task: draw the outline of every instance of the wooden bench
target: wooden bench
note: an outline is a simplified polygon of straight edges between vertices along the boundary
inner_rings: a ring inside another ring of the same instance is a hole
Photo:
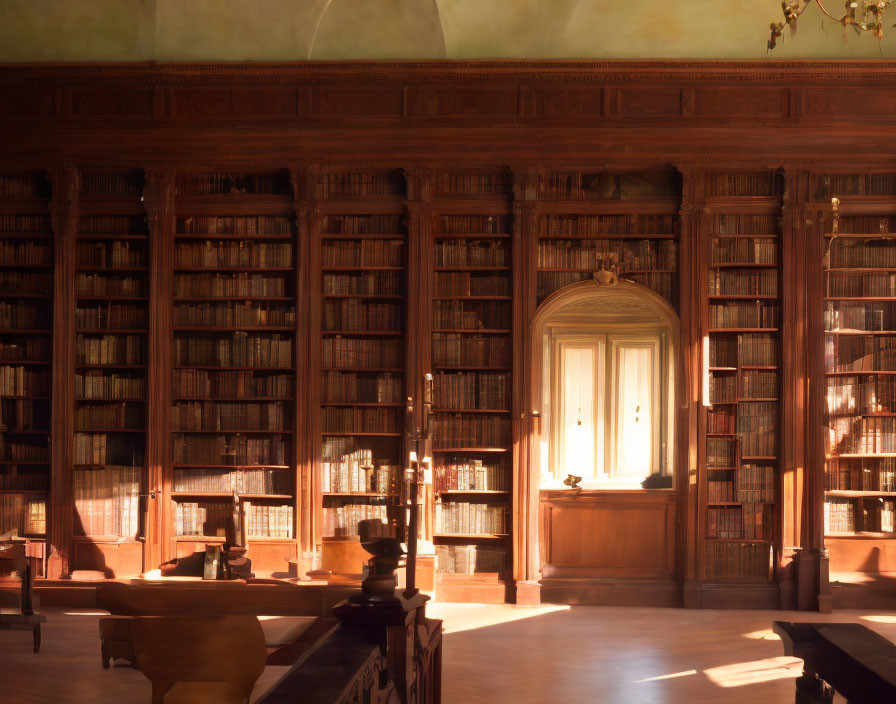
[[[31,630],[33,640],[33,653],[39,652],[41,641],[41,624],[46,623],[46,616],[34,613],[34,599],[33,592],[35,575],[37,571],[36,558],[27,557],[25,543],[18,541],[0,542],[0,629],[9,630]]]
[[[851,623],[801,623],[774,621],[773,630],[782,638],[785,654],[802,659],[804,663],[804,672],[796,681],[796,704],[831,704],[835,691],[857,704],[891,704],[896,701],[896,645],[863,625]]]

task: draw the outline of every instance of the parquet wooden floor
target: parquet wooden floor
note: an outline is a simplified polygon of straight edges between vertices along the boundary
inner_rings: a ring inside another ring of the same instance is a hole
[[[828,616],[802,612],[687,610],[679,609],[433,604],[427,613],[446,622],[443,701],[447,704],[479,704],[505,702],[516,704],[593,704],[599,702],[627,704],[710,703],[790,704],[793,700],[792,678],[800,672],[800,662],[783,657],[781,644],[769,630],[772,620],[859,621],[896,642],[896,613],[843,610]],[[103,670],[100,664],[97,626],[98,612],[43,608],[48,617],[40,654],[31,654],[30,633],[0,631],[0,701],[4,704],[93,704],[149,702],[149,684],[138,671],[121,667]]]

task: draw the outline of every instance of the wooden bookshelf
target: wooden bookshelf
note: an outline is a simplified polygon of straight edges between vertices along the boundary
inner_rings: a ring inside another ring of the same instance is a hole
[[[434,452],[434,495],[433,536],[437,558],[436,592],[439,598],[466,600],[475,591],[477,599],[503,601],[512,558],[510,492],[512,487],[510,410],[513,379],[512,356],[513,227],[509,200],[511,181],[506,171],[478,171],[470,173],[448,173],[436,175],[432,225],[433,277],[431,323],[432,368],[434,376],[433,448]]]
[[[171,502],[172,536],[178,556],[200,546],[204,539],[234,541],[234,520],[244,527],[255,572],[285,572],[287,559],[296,555],[296,398],[298,394],[296,375],[297,240],[289,175],[284,171],[242,173],[184,173],[176,181],[176,229],[174,233],[172,422],[174,451]],[[271,551],[257,546],[272,541],[289,541],[287,549]]]
[[[893,302],[896,291],[896,234],[896,218],[891,211],[873,215],[863,214],[867,201],[896,194],[896,180],[892,174],[834,174],[816,176],[813,186],[818,197],[840,197],[851,214],[838,219],[836,233],[829,219],[825,221],[823,290],[825,454],[825,475],[824,534],[842,543],[848,557],[857,538],[892,540],[896,535],[896,424],[896,376],[896,309]],[[844,549],[836,549],[832,561],[832,569],[843,569],[842,560]],[[870,556],[863,547],[861,560]]]
[[[779,173],[770,172],[714,173],[707,174],[707,281],[705,326],[708,336],[708,396],[704,419],[705,464],[703,578],[707,582],[769,583],[775,579],[779,547],[777,510],[780,460],[780,377],[782,309],[781,300],[781,203],[784,181]]]
[[[87,172],[82,173],[75,261],[74,446],[71,473],[74,513],[73,533],[76,541],[70,561],[70,568],[105,571],[108,551],[115,552],[114,562],[126,573],[137,574],[143,570],[143,502],[140,495],[145,494],[148,364],[147,352],[150,240],[142,205],[143,177],[139,172]]]
[[[44,546],[47,535],[47,508],[50,485],[50,441],[54,242],[49,209],[50,184],[41,174],[29,172],[2,172],[0,176],[0,532],[31,538]]]
[[[357,522],[364,519],[378,519],[393,526],[398,517],[404,463],[405,397],[408,235],[403,218],[404,177],[399,171],[373,170],[360,172],[332,171],[322,173],[317,185],[321,208],[319,285],[321,365],[319,404],[319,457],[321,517],[320,534],[324,540],[353,541],[358,539]]]

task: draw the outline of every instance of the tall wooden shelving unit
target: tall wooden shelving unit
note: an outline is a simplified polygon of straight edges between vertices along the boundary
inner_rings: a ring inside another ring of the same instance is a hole
[[[234,518],[239,522],[243,540],[248,542],[255,572],[286,572],[286,560],[296,558],[296,440],[295,405],[298,390],[296,376],[296,239],[291,185],[286,171],[237,173],[223,172],[180,175],[176,182],[173,285],[173,350],[172,401],[173,461],[169,495],[170,556],[190,555],[210,541],[234,541]]]
[[[511,297],[514,272],[510,194],[513,188],[509,172],[499,171],[446,172],[436,173],[432,205],[433,273],[431,328],[432,369],[434,376],[433,422],[434,502],[433,532],[439,572],[436,583],[437,598],[452,600],[504,601],[512,556],[511,528],[512,450],[511,418],[513,322]]]
[[[81,175],[75,265],[74,434],[73,463],[70,475],[74,501],[73,544],[69,569],[95,570],[108,576],[139,573],[143,567],[143,525],[147,420],[148,362],[147,350],[150,243],[142,204],[143,176],[136,172],[114,173],[87,172]]]
[[[781,215],[783,179],[777,172],[707,173],[706,182],[707,233],[706,248],[708,272],[704,326],[709,344],[705,347],[704,428],[705,452],[703,578],[704,582],[769,586],[774,581],[780,557],[780,430],[782,317],[782,256]],[[768,603],[775,603],[778,597],[771,595]]]
[[[315,286],[318,310],[312,315],[319,316],[315,344],[319,344],[320,378],[314,380],[318,408],[315,417],[315,437],[320,537],[326,569],[342,574],[359,574],[369,555],[359,546],[356,521],[372,517],[394,524],[398,517],[403,470],[406,464],[405,415],[407,235],[403,217],[404,177],[395,170],[340,171],[323,170],[318,184],[319,224],[319,274]]]
[[[47,507],[50,484],[50,438],[54,244],[49,209],[50,185],[42,173],[0,173],[0,533],[11,531],[35,539],[32,556],[44,558],[47,530]]]
[[[830,568],[832,572],[888,572],[894,569],[890,545],[896,534],[896,240],[896,209],[892,203],[896,192],[896,177],[892,174],[818,173],[810,180],[810,195],[826,213],[822,219],[823,293],[822,315],[824,376],[823,395],[824,437],[824,540],[830,554]],[[835,229],[830,202],[835,197],[841,201]]]

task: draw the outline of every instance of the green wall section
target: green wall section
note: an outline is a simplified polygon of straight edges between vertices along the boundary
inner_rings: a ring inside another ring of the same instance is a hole
[[[814,7],[807,9],[795,38],[788,35],[770,55],[765,48],[769,22],[780,18],[780,0],[642,0],[630,3],[617,0],[88,0],[0,0],[0,62],[80,61],[301,60],[380,59],[597,58],[793,59],[798,58],[896,58],[896,28],[889,27],[882,45],[870,36],[858,37],[850,31],[844,43],[842,28]],[[835,14],[843,11],[840,0],[825,0]]]

